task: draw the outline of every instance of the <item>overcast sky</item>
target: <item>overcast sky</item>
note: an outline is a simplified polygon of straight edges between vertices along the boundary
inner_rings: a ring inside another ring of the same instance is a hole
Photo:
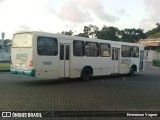
[[[159,4],[160,6],[160,0],[3,0],[0,4],[0,33],[5,31],[5,38],[12,38],[13,33],[21,31],[32,30],[40,31],[51,32],[55,33],[63,31],[68,31],[72,28],[75,33],[73,34],[77,34],[83,31],[83,26],[91,24],[96,25],[100,28],[104,25],[118,27],[119,29],[128,28],[141,28],[145,31],[154,28],[157,22],[160,22],[160,14],[159,16],[160,9]]]

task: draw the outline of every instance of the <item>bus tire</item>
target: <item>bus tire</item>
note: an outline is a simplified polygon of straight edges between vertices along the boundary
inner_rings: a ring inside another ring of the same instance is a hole
[[[135,74],[136,70],[134,66],[133,65],[130,69],[129,77],[130,76],[135,76]]]
[[[90,80],[92,76],[92,72],[91,68],[87,67],[85,67],[82,71],[81,75],[81,79],[85,81],[88,80]]]

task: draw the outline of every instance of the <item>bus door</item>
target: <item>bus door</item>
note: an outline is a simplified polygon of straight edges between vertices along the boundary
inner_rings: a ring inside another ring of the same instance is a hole
[[[70,69],[69,71],[70,67],[69,68],[70,64],[70,61],[69,63],[70,55],[70,44],[60,44],[60,56],[59,57],[60,61],[59,76],[60,78],[65,77],[69,77],[70,73]]]
[[[112,57],[113,69],[113,73],[119,73],[119,61],[120,57],[119,59],[120,55],[120,49],[118,48],[112,48]]]
[[[144,70],[144,51],[140,51],[140,65],[139,70],[142,71]]]

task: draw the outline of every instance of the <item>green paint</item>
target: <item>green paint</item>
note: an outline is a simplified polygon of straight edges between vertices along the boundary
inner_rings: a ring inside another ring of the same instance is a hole
[[[26,71],[22,70],[17,70],[13,68],[10,69],[10,70],[12,74],[22,74],[30,76],[35,77],[35,74],[36,70],[34,69]]]

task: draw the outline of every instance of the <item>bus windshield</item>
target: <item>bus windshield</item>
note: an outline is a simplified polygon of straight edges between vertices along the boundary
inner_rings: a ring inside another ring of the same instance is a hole
[[[24,33],[22,34],[15,34],[13,38],[13,42],[12,47],[31,47],[32,45],[32,34],[30,33]]]

